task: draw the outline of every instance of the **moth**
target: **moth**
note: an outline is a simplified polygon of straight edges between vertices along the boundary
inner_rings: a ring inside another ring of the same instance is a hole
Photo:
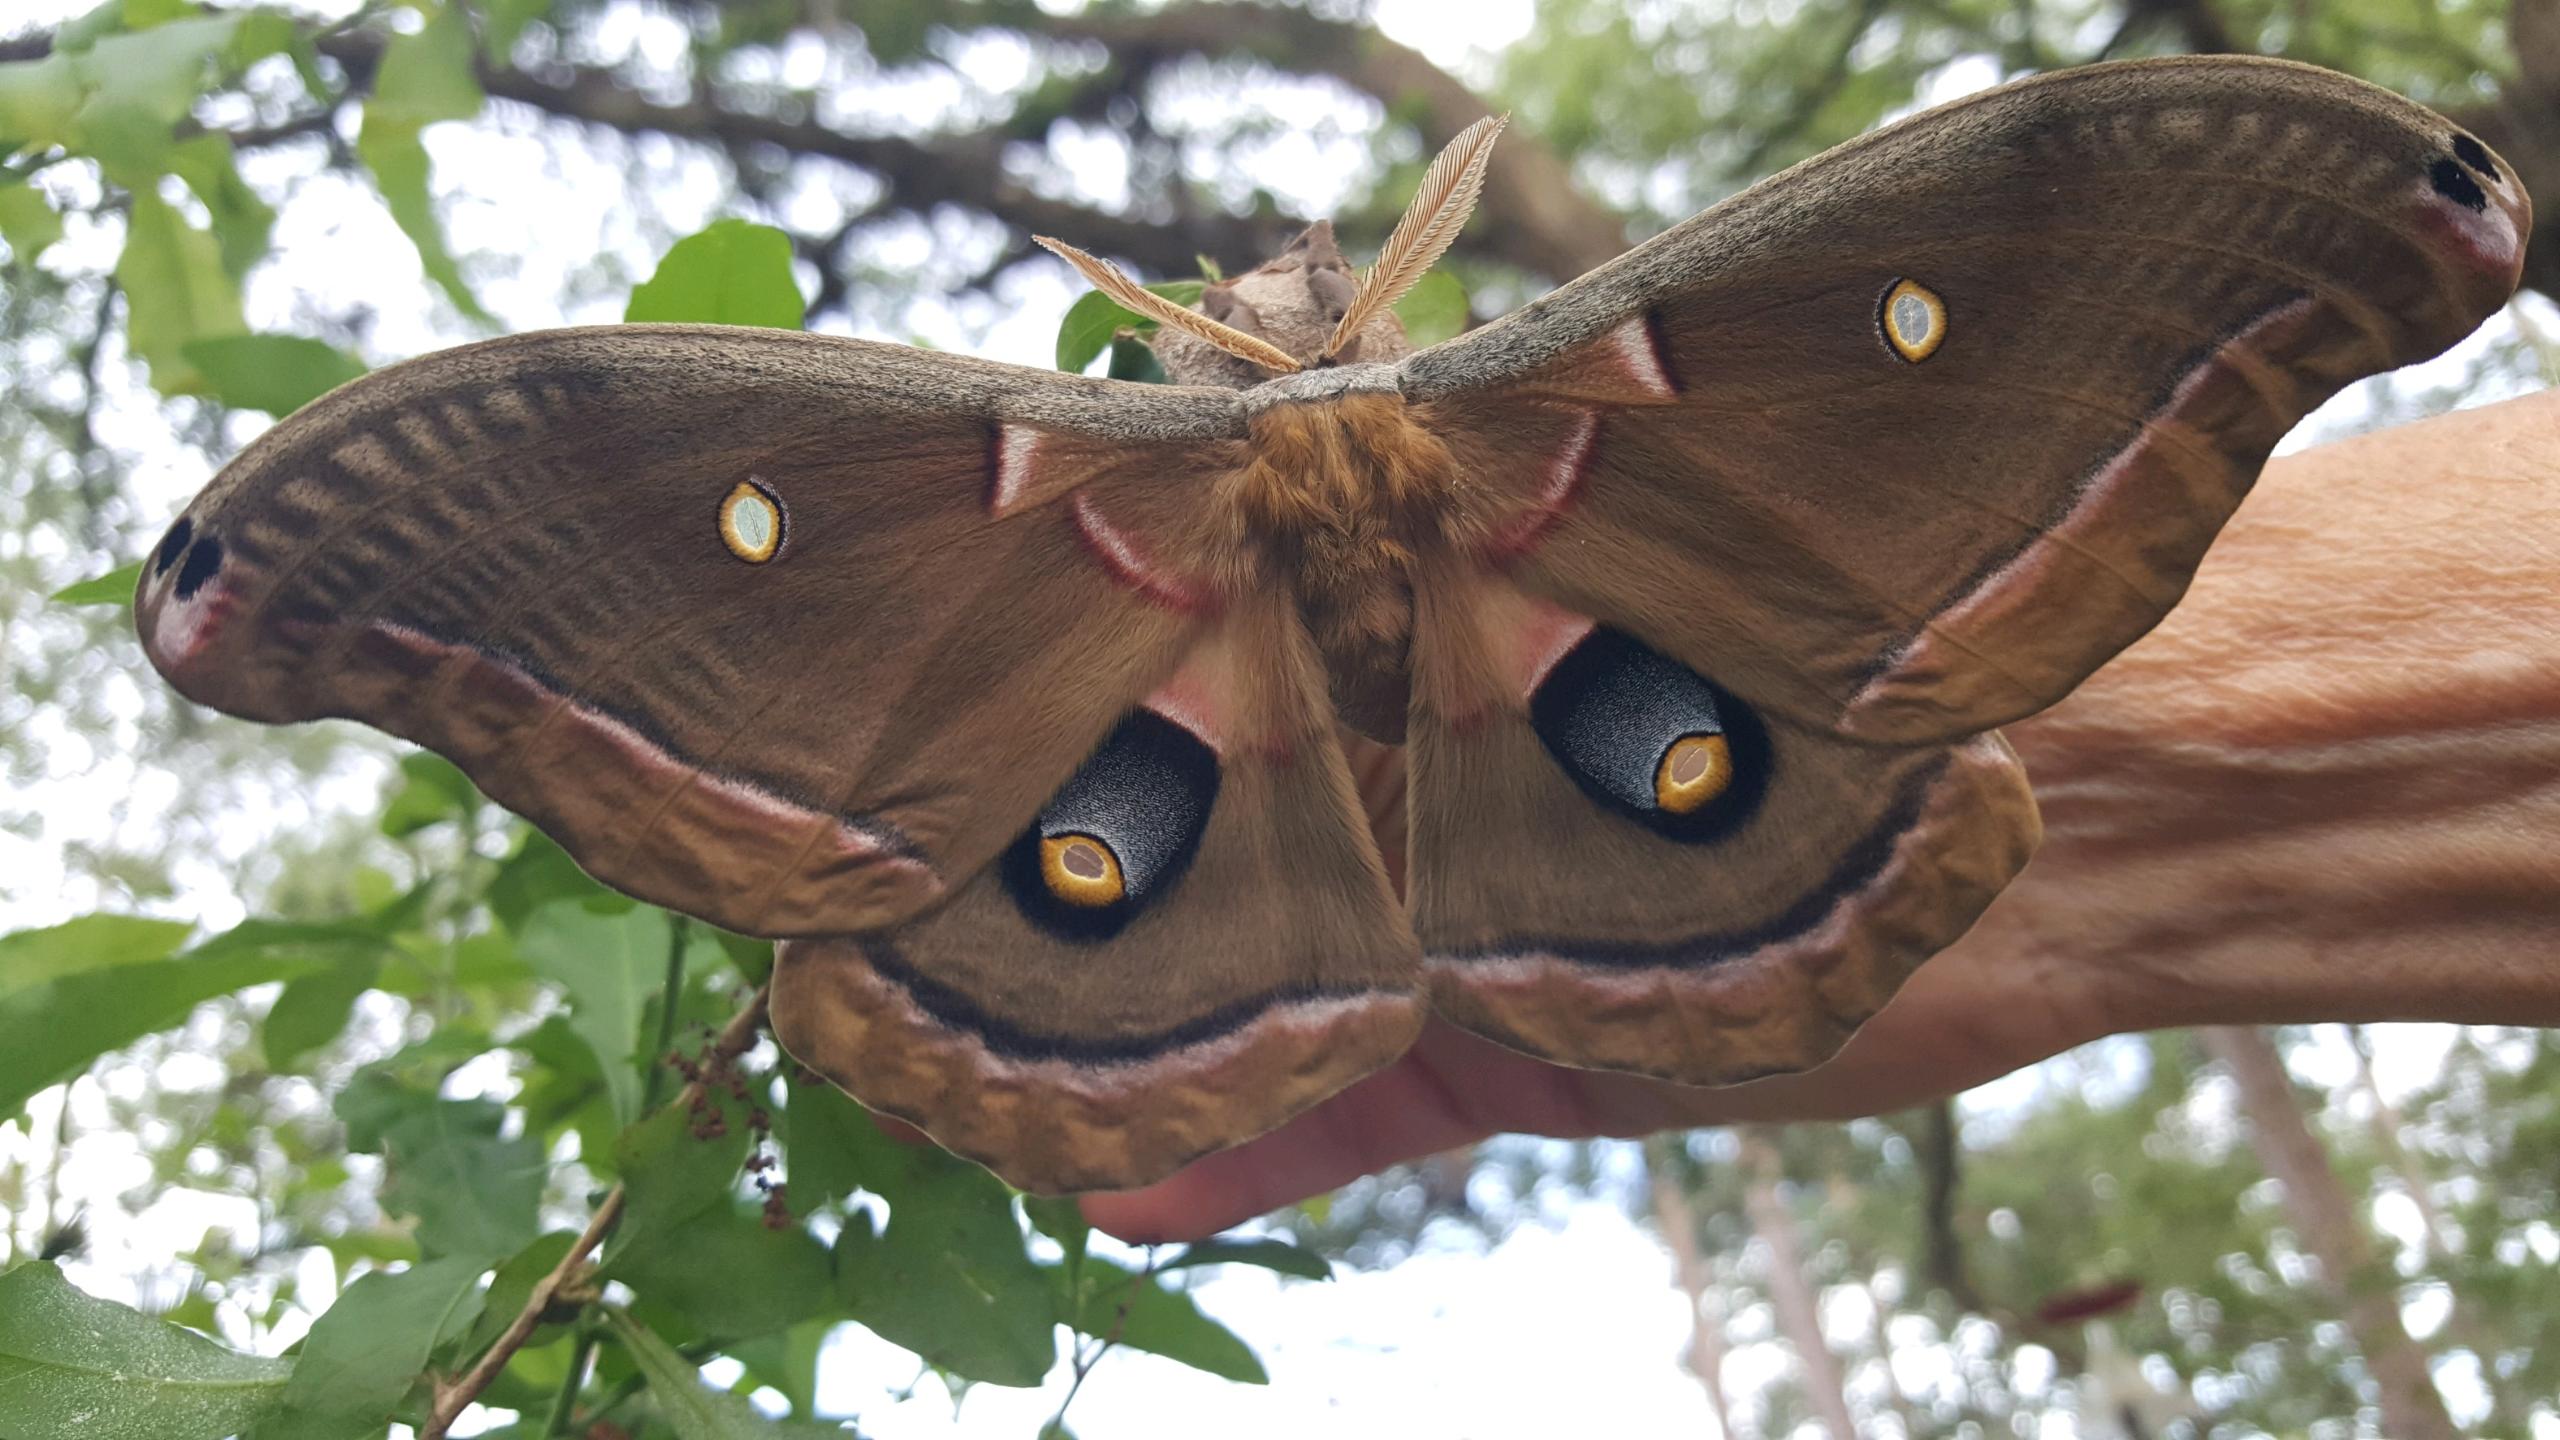
[[[1820,1063],[1926,958],[1957,939],[2030,856],[2040,825],[2025,775],[1995,727],[2045,708],[2166,614],[2280,435],[2347,381],[2442,352],[2517,285],[2530,205],[2505,164],[2436,114],[2364,83],[2288,62],[2176,58],[2042,75],[1917,115],[1753,187],[1499,320],[1416,352],[1386,307],[1448,247],[1482,181],[1491,125],[1452,145],[1375,267],[1355,272],[1322,227],[1158,331],[1168,386],[1064,375],[850,339],[764,330],[638,325],[534,333],[445,351],[362,378],[274,427],[230,464],[175,523],[145,569],[135,614],[150,660],[190,699],[263,722],[350,715],[445,754],[609,885],[737,931],[781,939],[771,1020],[798,1061],[1032,1191],[1134,1186],[1267,1129],[1402,1053],[1428,1013],[1555,1063],[1717,1085]],[[1373,838],[1352,757],[1405,786],[1404,830]]]

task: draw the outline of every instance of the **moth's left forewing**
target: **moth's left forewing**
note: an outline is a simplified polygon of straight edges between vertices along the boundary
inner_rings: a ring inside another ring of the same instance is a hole
[[[1944,741],[2040,710],[2165,615],[2284,431],[2346,382],[2441,352],[2499,306],[2516,285],[2531,207],[2505,162],[2434,113],[2362,82],[2288,62],[2188,59],[2107,66],[2035,78],[1927,113],[1810,161],[1655,239],[1519,313],[1405,362],[1406,392],[1461,438],[1496,531],[1536,531],[1505,563],[1528,589],[1632,631],[1804,721],[1885,743]]]
[[[1412,738],[1413,898],[1437,1006],[1460,1023],[1552,1059],[1714,1083],[1818,1063],[1927,956],[1958,938],[2027,858],[2038,832],[2032,798],[1994,726],[2047,707],[2167,613],[2284,431],[2348,381],[2442,352],[2501,304],[2516,284],[2531,208],[2504,161],[2430,111],[2358,81],[2286,62],[2181,58],[2041,76],[1914,117],[1764,183],[1500,321],[1403,362],[1403,392],[1466,478],[1417,587]]]

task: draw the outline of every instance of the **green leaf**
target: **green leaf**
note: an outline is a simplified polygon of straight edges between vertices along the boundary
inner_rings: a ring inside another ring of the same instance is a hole
[[[639,1118],[642,1090],[639,1060],[641,1026],[649,1000],[663,989],[673,934],[668,914],[651,906],[600,915],[573,900],[551,902],[532,912],[519,931],[519,947],[538,975],[563,986],[569,994],[568,1025],[594,1052],[612,1098],[617,1119],[626,1126]]]
[[[1428,273],[1392,307],[1415,349],[1445,341],[1465,331],[1470,318],[1469,303],[1463,283],[1451,272],[1440,270]]]
[[[50,598],[54,603],[73,605],[114,605],[131,608],[144,566],[144,561],[137,560],[121,565],[107,573],[74,583],[55,592]]]
[[[967,1379],[1017,1386],[1038,1385],[1055,1360],[1057,1303],[1046,1271],[1031,1259],[1009,1190],[986,1171],[930,1145],[907,1145],[891,1139],[850,1098],[815,1085],[795,1087],[791,1098],[796,1167],[810,1163],[812,1125],[842,1152],[850,1176],[889,1205],[888,1229],[876,1238],[863,1226],[847,1225],[837,1244],[838,1282],[852,1318],[882,1336]]]
[[[1081,373],[1110,345],[1113,338],[1121,329],[1138,325],[1141,318],[1099,291],[1089,291],[1071,304],[1062,319],[1056,345],[1056,367],[1067,373]]]
[[[805,305],[792,272],[792,247],[789,237],[777,228],[726,218],[675,244],[649,279],[634,289],[626,310],[625,321],[708,323],[799,329],[805,322]]]
[[[439,1338],[477,1318],[483,1301],[478,1282],[485,1267],[476,1259],[453,1258],[422,1262],[397,1273],[374,1271],[355,1280],[314,1324],[301,1349],[279,1413],[259,1431],[258,1440],[350,1440],[379,1433],[422,1374]]]
[[[281,1361],[239,1354],[192,1333],[78,1291],[49,1263],[38,1260],[0,1275],[0,1433],[16,1440],[212,1440],[246,1431],[273,1411],[283,1396],[291,1366]]]
[[[876,1129],[861,1106],[824,1080],[793,1078],[786,1084],[786,1109],[780,1121],[785,1145],[786,1172],[793,1202],[804,1212],[847,1198],[864,1186],[857,1164]]]
[[[77,148],[97,158],[116,182],[138,192],[149,188],[158,175],[170,170],[175,126],[187,117],[212,72],[230,75],[276,47],[283,37],[273,25],[248,26],[249,11],[178,19],[129,33],[104,36],[73,58],[75,72],[87,93],[75,118]]]
[[[240,176],[230,139],[217,134],[200,134],[170,147],[161,162],[180,177],[206,206],[226,272],[236,282],[244,278],[250,268],[268,253],[275,213]]]
[[[1089,1245],[1092,1227],[1084,1218],[1080,1205],[1073,1197],[1024,1196],[1024,1211],[1035,1228],[1058,1243],[1065,1257],[1065,1267],[1071,1276],[1078,1270]]]
[[[1167,374],[1151,347],[1144,342],[1129,336],[1114,336],[1110,346],[1110,357],[1105,373],[1110,378],[1150,384],[1166,384]]]
[[[419,137],[420,125],[374,112],[369,106],[355,148],[373,174],[392,217],[416,249],[426,275],[466,317],[485,325],[495,321],[472,293],[446,243],[432,197],[431,162]]]
[[[1056,348],[1057,368],[1070,373],[1081,373],[1124,331],[1140,337],[1156,329],[1156,322],[1123,307],[1099,291],[1090,291],[1073,303],[1062,320]],[[1184,306],[1195,305],[1206,288],[1203,281],[1162,282],[1144,288]]]
[[[387,805],[378,826],[385,835],[396,838],[408,836],[433,825],[466,818],[478,803],[479,795],[469,778],[448,760],[425,750],[404,755],[399,763],[403,783]]]
[[[841,1427],[806,1420],[769,1418],[756,1411],[746,1397],[712,1388],[704,1382],[696,1368],[654,1334],[620,1312],[607,1311],[607,1325],[645,1378],[662,1417],[679,1440],[815,1440],[815,1436],[841,1440],[848,1433]]]
[[[486,100],[474,71],[475,54],[468,17],[460,3],[424,3],[424,24],[416,32],[394,36],[386,43],[367,110],[368,124],[376,117],[412,126],[474,118]]]
[[[245,334],[192,340],[181,346],[182,357],[202,375],[207,392],[226,405],[263,411],[280,418],[367,371],[363,363],[326,342],[299,336]]]
[[[486,894],[494,917],[512,933],[520,933],[533,912],[554,899],[577,898],[591,909],[628,909],[638,903],[604,887],[587,875],[557,843],[526,825],[517,851],[503,861]]]
[[[99,1056],[149,1034],[179,1025],[200,1002],[256,984],[296,978],[320,967],[319,958],[284,948],[234,946],[220,951],[212,943],[192,954],[138,963],[127,960],[55,978],[0,996],[0,1117],[16,1111],[35,1092],[74,1075]]]
[[[43,251],[62,238],[64,232],[61,218],[44,193],[29,184],[0,184],[0,240],[8,244],[15,264],[31,267]]]
[[[379,951],[368,949],[344,955],[332,967],[287,983],[261,1024],[261,1046],[269,1066],[279,1071],[290,1071],[298,1059],[332,1040],[344,1030],[356,1002],[377,981],[382,963]]]
[[[415,1236],[425,1255],[467,1257],[487,1267],[530,1244],[539,1235],[538,1208],[548,1171],[540,1141],[532,1135],[503,1139],[505,1108],[487,1100],[453,1101],[428,1098],[381,1129],[380,1137],[391,1175],[380,1197],[385,1211],[417,1217]]]
[[[818,1364],[827,1339],[839,1322],[831,1317],[797,1323],[785,1330],[744,1340],[724,1347],[725,1352],[744,1366],[749,1378],[782,1394],[799,1416],[815,1415]]]
[[[707,1340],[721,1342],[774,1333],[829,1311],[834,1304],[830,1257],[824,1247],[801,1227],[768,1228],[759,1216],[728,1206],[696,1216],[668,1243],[641,1247],[624,1255],[612,1269],[612,1278],[630,1287],[648,1309],[670,1312]]]
[[[159,960],[176,952],[193,928],[186,923],[110,914],[84,916],[58,925],[0,936],[0,998],[55,980],[84,973]]]
[[[532,21],[547,18],[552,0],[488,0],[482,5],[484,50],[493,64],[505,64],[518,38]]]
[[[743,1107],[722,1086],[707,1086],[696,1109],[667,1104],[623,1132],[613,1157],[628,1196],[623,1221],[605,1255],[604,1267],[608,1272],[636,1253],[665,1244],[683,1244],[683,1232],[699,1217],[730,1202],[751,1138]]]
[[[203,378],[183,354],[189,342],[212,336],[243,334],[246,330],[238,288],[223,264],[218,244],[210,233],[193,228],[148,187],[132,191],[128,233],[115,273],[127,296],[129,347],[147,361],[154,386],[164,394],[193,393],[203,388]]]
[[[1081,1298],[1074,1308],[1071,1325],[1082,1333],[1162,1356],[1227,1379],[1254,1384],[1268,1383],[1267,1372],[1249,1347],[1222,1324],[1201,1313],[1189,1295],[1169,1289],[1140,1274],[1097,1257],[1086,1258]]]
[[[61,144],[68,138],[85,92],[69,54],[59,51],[40,60],[0,63],[0,148],[41,148]]]
[[[1244,1264],[1302,1278],[1317,1280],[1332,1279],[1329,1261],[1314,1252],[1284,1240],[1269,1238],[1238,1240],[1210,1240],[1189,1245],[1168,1260],[1152,1268],[1159,1274],[1205,1265]]]

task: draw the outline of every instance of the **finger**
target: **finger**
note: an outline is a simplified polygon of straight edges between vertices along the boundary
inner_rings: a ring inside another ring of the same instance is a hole
[[[1085,1217],[1094,1225],[1133,1244],[1195,1239],[1396,1164],[1481,1140],[1495,1129],[1473,1106],[1461,1102],[1430,1057],[1433,1039],[1451,1032],[1436,1024],[1414,1051],[1260,1138],[1195,1162],[1164,1182],[1139,1190],[1091,1195],[1082,1200]],[[1510,1057],[1523,1068],[1546,1069],[1523,1057]]]

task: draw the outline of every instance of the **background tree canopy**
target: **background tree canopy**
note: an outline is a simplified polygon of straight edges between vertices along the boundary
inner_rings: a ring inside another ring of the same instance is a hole
[[[1502,311],[1751,181],[1897,114],[2013,75],[2102,58],[2190,51],[2278,53],[2358,73],[2433,104],[2500,149],[2539,195],[2560,198],[2560,5],[2373,0],[1860,0],[1832,7],[1744,0],[1089,4],[996,0],[446,0],[262,7],[207,0],[20,1],[0,42],[0,582],[0,1049],[0,1437],[363,1437],[398,1426],[518,1435],[741,1437],[875,1431],[1061,1431],[1089,1374],[1134,1417],[1191,1371],[1249,1386],[1314,1332],[1211,1319],[1334,1274],[1342,1287],[1455,1257],[1498,1268],[1528,1235],[1587,1236],[1594,1215],[1641,1217],[1671,1256],[1632,1283],[1677,1298],[1644,1358],[1728,1435],[2560,1435],[2560,1042],[2536,1032],[2216,1033],[2108,1041],[1957,1104],[1874,1121],[1591,1145],[1503,1142],[1374,1179],[1225,1242],[1139,1252],[932,1149],[902,1144],[780,1058],[756,1028],[768,949],[605,893],[441,761],[340,726],[258,731],[186,707],[148,675],[123,614],[137,557],[183,500],[262,426],[368,367],[482,334],[619,317],[822,328],[1143,375],[1127,321],[1028,241],[1056,234],[1168,288],[1256,263],[1309,218],[1333,215],[1355,255],[1375,247],[1436,147],[1490,109],[1515,114],[1453,273],[1404,307],[1424,339]],[[2545,383],[2554,310],[2531,296],[2445,362],[2358,389],[2312,424],[2327,434]],[[1319,1339],[1274,1394],[1295,1422],[1414,1429],[1324,1410],[1353,1364]],[[1599,1278],[1514,1297],[1536,1353],[1565,1354]],[[1622,1400],[1563,1366],[1483,1377],[1497,1397],[1554,1390],[1594,1417]],[[2560,204],[2545,203],[2526,284],[2560,295]],[[1528,1434],[1541,1411],[1515,1397],[1441,1431]]]

